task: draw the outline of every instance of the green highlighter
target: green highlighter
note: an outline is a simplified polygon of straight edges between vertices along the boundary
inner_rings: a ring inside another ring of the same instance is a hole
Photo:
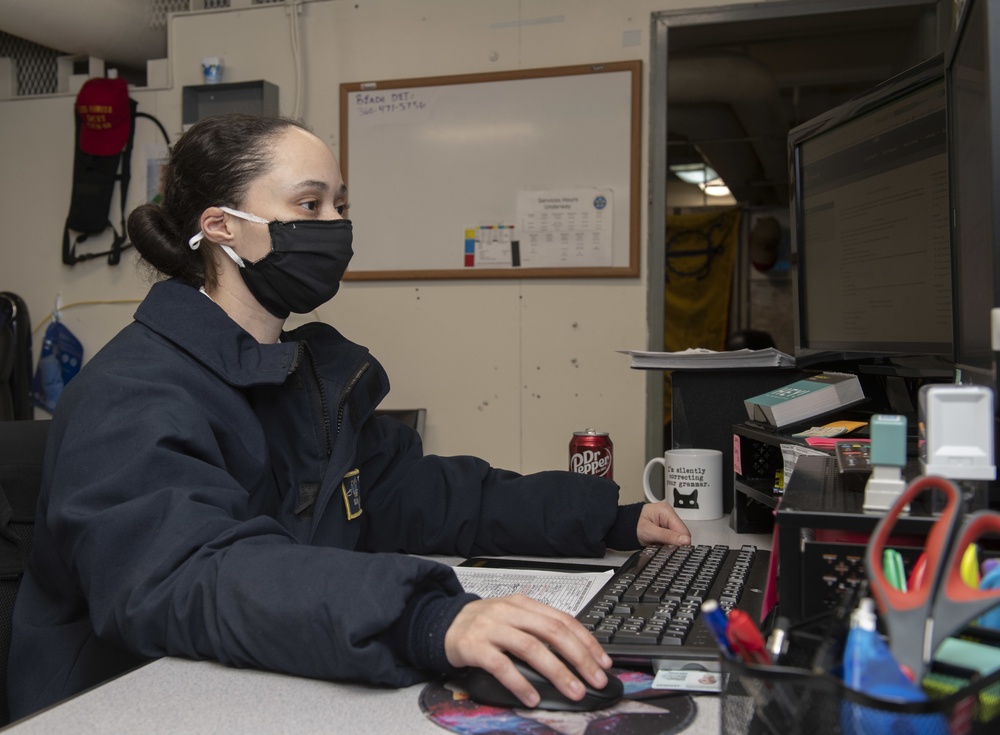
[[[883,552],[883,568],[887,581],[897,590],[904,593],[908,591],[907,586],[907,579],[902,556],[898,550],[887,548]]]

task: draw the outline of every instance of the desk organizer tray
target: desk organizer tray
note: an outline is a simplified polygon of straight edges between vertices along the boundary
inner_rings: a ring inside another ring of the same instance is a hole
[[[724,735],[993,735],[1000,732],[1000,669],[987,676],[968,678],[934,669],[935,690],[928,701],[901,703],[878,698],[849,688],[833,674],[814,674],[810,667],[818,646],[817,636],[797,633],[794,628],[789,634],[790,646],[780,666],[749,665],[723,658],[721,670],[726,677],[720,704],[720,732]]]

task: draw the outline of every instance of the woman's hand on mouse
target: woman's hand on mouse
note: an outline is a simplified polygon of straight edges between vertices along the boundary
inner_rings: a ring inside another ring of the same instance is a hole
[[[637,526],[637,536],[641,546],[658,545],[667,545],[685,546],[691,544],[691,533],[678,515],[675,509],[667,502],[645,503],[642,509]]]
[[[453,621],[445,636],[445,651],[449,662],[456,667],[477,667],[488,671],[528,707],[537,706],[540,695],[517,670],[506,653],[516,656],[549,680],[566,696],[575,701],[582,699],[585,693],[584,685],[552,651],[549,646],[573,666],[592,687],[603,688],[608,681],[605,671],[612,663],[594,636],[570,615],[523,595],[478,600],[465,605]]]

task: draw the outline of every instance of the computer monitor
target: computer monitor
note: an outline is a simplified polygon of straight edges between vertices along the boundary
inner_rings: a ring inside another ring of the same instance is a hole
[[[995,213],[1000,186],[1000,57],[1000,9],[993,3],[980,0],[966,0],[946,62],[949,118],[949,151],[954,260],[955,362],[962,382],[989,386],[996,391],[995,347],[991,334],[991,313],[1000,303],[1000,281],[998,277],[998,248],[1000,244],[1000,222]]]
[[[855,367],[860,371],[904,377],[943,379],[953,374],[951,257],[947,174],[946,97],[942,55],[912,68],[789,132],[792,191],[792,233],[795,270],[793,289],[795,303],[796,363],[805,368]]]

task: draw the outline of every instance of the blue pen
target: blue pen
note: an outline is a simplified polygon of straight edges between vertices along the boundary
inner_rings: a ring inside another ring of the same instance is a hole
[[[707,627],[717,642],[723,654],[730,659],[736,659],[727,638],[728,619],[726,614],[720,607],[717,600],[710,599],[703,602],[701,606],[701,611]]]

